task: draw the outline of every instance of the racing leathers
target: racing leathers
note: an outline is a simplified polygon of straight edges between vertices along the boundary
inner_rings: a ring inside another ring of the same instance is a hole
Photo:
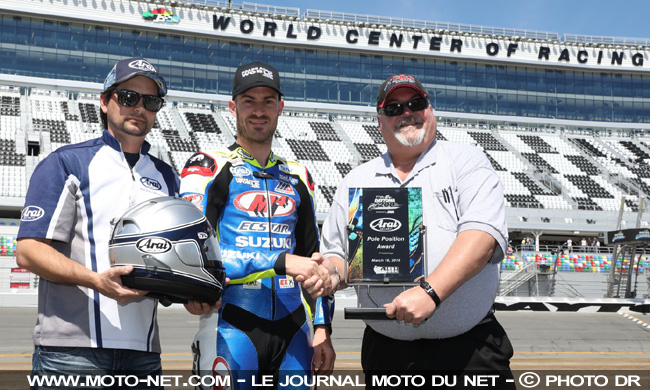
[[[202,316],[193,348],[195,369],[203,372],[230,373],[237,388],[253,388],[249,374],[288,372],[310,375],[313,355],[311,337],[312,325],[330,325],[333,312],[333,297],[319,298],[310,304],[305,301],[311,297],[302,294],[300,285],[289,276],[285,276],[285,254],[290,253],[307,257],[318,251],[318,230],[313,201],[314,184],[307,169],[296,162],[283,159],[271,153],[264,168],[237,143],[226,150],[196,153],[188,160],[181,174],[181,196],[195,204],[206,216],[216,231],[230,284],[225,288],[220,312]],[[245,382],[238,382],[240,376]]]

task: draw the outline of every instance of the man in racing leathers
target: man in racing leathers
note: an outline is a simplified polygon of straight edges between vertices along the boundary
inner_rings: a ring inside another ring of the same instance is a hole
[[[310,375],[313,363],[318,374],[328,374],[332,371],[335,355],[329,336],[331,317],[333,313],[333,297],[319,297],[313,305],[305,304],[299,281],[320,279],[309,292],[318,295],[331,287],[329,274],[318,262],[319,254],[314,255],[314,262],[310,258],[318,249],[318,231],[313,202],[314,184],[307,169],[296,162],[284,160],[271,152],[272,139],[284,104],[277,70],[260,62],[241,66],[236,72],[233,84],[233,97],[229,104],[230,111],[237,119],[237,142],[226,150],[197,153],[189,159],[182,173],[181,195],[201,209],[216,230],[230,283],[224,292],[222,309],[201,316],[201,325],[193,346],[195,369],[231,376],[231,384],[238,389],[254,388],[250,375],[273,374],[275,387],[284,382],[283,375]],[[315,328],[313,342],[311,336],[312,321]]]

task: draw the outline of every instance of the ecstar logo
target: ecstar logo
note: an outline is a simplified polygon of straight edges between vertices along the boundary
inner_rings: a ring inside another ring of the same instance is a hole
[[[148,238],[143,238],[137,241],[136,247],[140,252],[147,253],[155,253],[153,254],[165,253],[171,250],[172,244],[169,240],[159,237],[146,237]]]
[[[391,218],[382,218],[374,220],[370,223],[370,228],[375,231],[380,232],[392,232],[398,230],[401,226],[401,222],[395,219]]]

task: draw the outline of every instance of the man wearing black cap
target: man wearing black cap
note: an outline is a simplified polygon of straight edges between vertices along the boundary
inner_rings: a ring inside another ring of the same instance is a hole
[[[154,197],[178,195],[179,179],[169,165],[148,154],[150,146],[145,140],[154,122],[156,114],[163,106],[167,87],[165,81],[151,64],[142,58],[131,58],[117,62],[106,78],[100,98],[104,131],[101,137],[86,142],[61,147],[53,152],[37,166],[32,175],[18,235],[17,263],[41,277],[39,288],[38,319],[34,332],[33,373],[41,375],[70,375],[86,373],[112,375],[129,373],[139,376],[161,374],[160,347],[156,317],[157,300],[144,298],[145,291],[133,290],[122,285],[120,276],[132,272],[132,266],[111,268],[108,249],[112,219],[120,216],[131,206]]]
[[[327,374],[332,370],[335,356],[329,337],[329,326],[333,312],[333,297],[320,297],[311,302],[312,310],[304,305],[299,282],[309,281],[309,293],[318,298],[325,289],[331,290],[330,278],[325,268],[318,263],[323,260],[318,253],[318,231],[313,202],[314,184],[307,169],[298,163],[277,156],[271,150],[273,138],[284,105],[278,71],[269,65],[256,62],[238,67],[235,73],[230,111],[237,121],[237,142],[225,150],[199,152],[190,158],[181,174],[181,195],[198,206],[217,230],[227,275],[232,280],[224,292],[222,310],[201,316],[201,325],[193,346],[195,369],[230,373],[237,389],[254,388],[250,374],[273,374],[274,386],[284,383],[286,375],[310,375],[313,362],[319,374]],[[195,314],[205,314],[200,309],[187,308]],[[312,344],[311,326],[315,328]]]
[[[507,336],[491,311],[498,288],[498,264],[503,258],[508,243],[502,184],[486,156],[473,146],[436,140],[436,119],[425,87],[412,76],[400,74],[388,78],[379,88],[377,106],[379,129],[388,149],[387,153],[352,170],[339,185],[329,214],[323,225],[321,253],[338,267],[339,275],[346,271],[347,248],[348,202],[350,188],[376,187],[420,187],[422,192],[423,222],[427,229],[425,258],[428,272],[419,285],[405,290],[401,287],[376,287],[372,295],[359,293],[360,307],[385,308],[386,320],[367,320],[362,347],[362,365],[366,374],[405,374],[424,371],[446,374],[474,374],[488,373],[500,375],[497,387],[512,388],[505,380],[511,376],[509,362],[513,352]],[[366,385],[374,383],[367,376]],[[331,275],[338,273],[332,268]]]

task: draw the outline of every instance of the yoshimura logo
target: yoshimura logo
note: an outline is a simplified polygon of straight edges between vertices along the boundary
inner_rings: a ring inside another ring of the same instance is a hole
[[[143,238],[137,241],[136,247],[140,252],[147,253],[165,253],[170,251],[172,247],[172,243],[168,240],[164,238],[158,237],[146,237],[148,238]]]
[[[31,205],[24,208],[21,214],[21,220],[26,222],[30,221],[34,221],[39,219],[45,215],[44,210],[37,206],[33,206]]]
[[[378,218],[380,219],[373,220],[370,224],[370,228],[375,231],[380,232],[392,232],[398,230],[402,226],[401,222],[395,219],[391,218]]]

